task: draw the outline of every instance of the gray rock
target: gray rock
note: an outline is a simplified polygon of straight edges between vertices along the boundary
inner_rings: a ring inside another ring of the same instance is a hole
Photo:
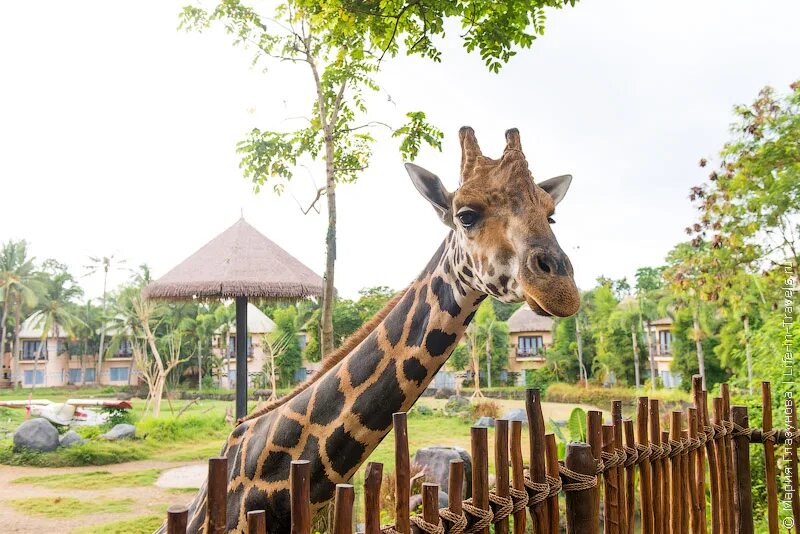
[[[99,437],[99,439],[111,441],[122,439],[131,439],[135,437],[135,429],[134,425],[128,424],[117,424],[109,431]]]
[[[71,430],[66,433],[60,437],[60,447],[68,447],[85,444],[87,440],[83,439],[78,433],[73,430]]]
[[[438,399],[447,399],[455,394],[455,391],[449,388],[438,388],[435,393],[435,398]]]
[[[453,415],[467,413],[471,412],[471,404],[469,399],[462,396],[453,395],[448,400],[444,409],[445,413],[449,415]]]
[[[55,427],[47,420],[40,418],[35,418],[24,422],[17,429],[13,436],[14,450],[19,451],[25,449],[47,452],[57,449],[59,445],[59,434]]]
[[[474,424],[474,426],[483,427],[494,427],[495,425],[495,421],[493,418],[486,416],[481,416]]]
[[[517,408],[509,411],[501,418],[511,421],[521,421],[523,424],[523,426],[526,426],[528,422],[527,415],[525,410],[521,408]]]
[[[462,499],[469,497],[471,493],[471,478],[472,464],[470,454],[464,449],[459,447],[445,446],[433,446],[417,449],[412,462],[425,469],[425,481],[439,485],[441,491],[448,493],[450,462],[454,460],[462,460],[464,467],[464,485]]]
[[[409,503],[409,510],[412,511],[421,510],[422,506],[422,495],[418,494],[410,496]],[[448,506],[448,494],[440,489],[438,495],[438,508],[444,508]]]

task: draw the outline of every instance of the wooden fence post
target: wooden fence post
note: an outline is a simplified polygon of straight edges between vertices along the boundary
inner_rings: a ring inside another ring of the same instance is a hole
[[[693,447],[688,456],[688,469],[687,478],[689,485],[689,492],[691,528],[692,534],[705,534],[705,519],[700,500],[705,501],[705,494],[699,495],[700,482],[698,479],[698,457],[702,450],[698,436],[698,415],[696,407],[691,407],[687,409],[688,415],[689,440]],[[705,472],[699,473],[705,480]]]
[[[463,511],[462,507],[463,501],[464,463],[462,459],[451,460],[449,465],[448,494],[448,510],[456,517],[461,518]],[[454,522],[447,526],[452,527]]]
[[[707,531],[705,488],[706,457],[705,448],[702,446],[697,449],[696,457],[695,472],[694,476],[697,487],[696,491],[699,499],[701,531],[705,534]],[[692,397],[695,405],[697,420],[698,436],[701,432],[705,435],[705,425],[703,411],[702,378],[699,374],[692,377]]]
[[[545,460],[546,453],[545,444],[545,429],[539,389],[532,388],[525,391],[525,404],[528,421],[530,450],[529,470],[531,479],[534,483],[543,484],[547,483]],[[533,532],[537,534],[545,534],[549,532],[549,518],[546,507],[546,503],[543,501],[530,505]]]
[[[167,534],[185,534],[188,520],[188,507],[180,505],[173,505],[168,508],[167,513],[168,517],[167,522]]]
[[[690,486],[693,486],[693,482],[689,474],[689,458],[690,454],[688,449],[690,445],[689,440],[689,435],[688,430],[681,430],[681,436],[682,450],[680,455],[681,463],[681,531],[684,534],[689,534],[689,519],[691,503],[690,502]]]
[[[792,487],[795,491],[792,492],[792,503],[793,517],[795,524],[795,528],[800,528],[800,490],[798,468],[800,468],[798,464],[798,441],[797,416],[797,412],[798,406],[793,397],[791,408],[790,419],[790,435],[792,443],[790,447],[791,471],[791,481]]]
[[[732,529],[734,528],[737,502],[734,498],[734,476],[733,457],[732,438],[731,433],[733,428],[731,416],[730,395],[730,389],[727,383],[720,384],[720,392],[722,400],[722,423],[726,431],[726,434],[723,439],[726,456],[726,483],[728,490],[729,497],[726,509],[729,517],[728,522]]]
[[[514,489],[521,492],[525,492],[523,458],[521,446],[522,426],[522,422],[518,420],[511,420],[511,435],[510,452],[512,468],[512,480]],[[526,511],[524,506],[513,514],[514,520],[513,524],[514,530],[514,534],[525,534],[526,528]]]
[[[381,511],[380,508],[380,491],[383,474],[383,464],[375,462],[369,462],[365,468],[364,487],[365,519],[365,534],[380,534],[381,529],[380,520]]]
[[[625,498],[626,494],[625,483],[625,468],[623,462],[616,468],[617,474],[617,505],[619,524],[619,532],[623,534],[627,533],[627,525],[628,519],[626,516],[626,502]],[[623,440],[622,403],[619,399],[612,401],[612,417],[614,444],[615,451],[624,452]]]
[[[483,510],[489,510],[488,454],[487,427],[473,427],[470,428],[471,434],[472,462],[473,460],[472,475],[472,488],[473,490],[472,501],[473,506]],[[482,534],[489,534],[489,525],[486,528],[481,530]]]
[[[335,492],[334,509],[334,521],[333,534],[353,534],[353,515],[354,493],[354,487],[349,484],[337,484]],[[406,511],[405,516],[409,516],[408,511]]]
[[[560,484],[559,466],[558,457],[558,451],[555,434],[546,434],[545,438],[546,444],[547,466],[547,473],[548,477]],[[558,492],[551,487],[550,490],[552,494],[547,500],[547,505],[549,518],[550,530],[549,534],[559,534],[560,530],[560,526],[558,496]]]
[[[290,504],[291,526],[291,534],[309,534],[311,527],[310,492],[310,462],[307,460],[296,460],[291,462],[290,467]]]
[[[712,534],[720,534],[721,530],[721,513],[720,515],[721,501],[719,484],[717,456],[714,439],[708,439],[705,443],[710,485],[711,503]],[[707,398],[707,391],[699,389],[700,404],[698,405],[699,415],[699,420],[702,420],[702,425],[703,431],[707,433],[705,429],[712,429],[709,416]],[[697,374],[693,379],[702,384],[702,379]],[[699,385],[693,383],[693,387],[699,387]]]
[[[207,532],[210,534],[222,534],[227,532],[227,492],[228,474],[227,470],[228,462],[227,457],[214,457],[209,459],[208,469],[207,496]]]
[[[566,512],[567,534],[598,534],[598,515],[594,501],[595,497],[597,480],[596,473],[596,461],[589,445],[582,443],[569,443],[566,450],[565,467],[575,473],[594,480],[594,488],[588,483],[582,484],[580,480],[576,481],[568,477],[564,485],[564,489],[566,496]]]
[[[587,438],[591,452],[596,464],[599,462],[602,456],[602,412],[595,410],[589,410],[587,413]],[[598,485],[591,490],[593,497],[593,511],[595,519],[599,518],[600,514],[600,497],[599,476],[598,478]],[[599,525],[595,525],[595,532],[599,531]]]
[[[682,469],[680,452],[682,423],[682,411],[673,411],[671,415],[669,443],[672,449],[670,454],[671,484],[670,509],[671,509],[671,528],[670,532],[677,534],[681,534],[683,529],[681,525],[681,520],[683,516],[682,509]]]
[[[434,525],[439,525],[440,521],[438,510],[438,505],[439,485],[431,483],[423,483],[422,488],[422,517],[425,522]]]
[[[255,510],[253,511],[248,511],[247,516],[248,534],[266,534],[266,515],[264,510]]]
[[[750,438],[745,434],[737,435],[733,439],[733,449],[735,482],[734,486],[738,512],[736,517],[735,534],[754,534],[754,526],[752,504],[752,495],[750,461]],[[732,411],[733,424],[745,430],[749,427],[748,412],[747,407],[741,406],[733,406]]]
[[[625,449],[627,455],[625,466],[626,477],[625,502],[624,514],[627,518],[627,527],[626,534],[633,534],[635,522],[635,483],[636,473],[635,456],[637,453],[634,431],[634,425],[632,419],[626,419],[623,423],[625,438]]]
[[[396,499],[395,512],[395,528],[401,534],[410,534],[409,506],[410,496],[410,461],[408,445],[407,416],[405,412],[393,413],[393,420],[395,444],[395,479],[396,483],[395,492]]]
[[[495,419],[495,481],[496,493],[498,497],[505,498],[509,498],[509,432],[509,421],[504,419]],[[509,530],[509,521],[507,517],[495,522],[495,534],[508,534]]]
[[[669,461],[667,454],[669,450],[669,432],[666,430],[661,430],[661,444],[664,449],[664,458],[661,460],[662,464],[662,494],[663,532],[672,534],[670,527],[672,510],[670,506],[671,494],[671,473]]]
[[[603,512],[604,526],[603,530],[605,534],[618,534],[620,524],[618,503],[619,497],[619,486],[618,473],[616,467],[610,467],[606,466],[603,473],[604,489],[604,507]],[[614,457],[615,442],[614,437],[614,429],[613,425],[602,425],[603,449],[603,460],[610,463]]]
[[[642,534],[654,534],[654,507],[652,495],[653,481],[652,482],[651,464],[649,457],[651,453],[648,434],[648,420],[649,398],[640,396],[637,400],[637,435],[638,439],[637,450],[638,455],[642,458],[639,464],[639,471],[640,475],[639,482],[640,509],[642,528]]]
[[[777,489],[776,484],[776,462],[774,452],[774,441],[769,439],[764,439],[763,443],[765,456],[765,481],[767,488],[768,519],[769,531],[770,534],[777,534],[779,530],[778,521]],[[762,435],[767,435],[772,429],[773,422],[772,417],[771,386],[769,382],[763,381],[762,386]]]
[[[648,418],[650,430],[650,439],[654,452],[655,457],[651,459],[652,473],[652,489],[651,489],[653,512],[653,531],[657,534],[666,534],[667,530],[664,527],[664,522],[666,511],[663,506],[663,497],[664,489],[663,478],[666,474],[663,468],[663,462],[661,458],[661,437],[659,407],[659,402],[655,399],[650,399],[649,403]]]

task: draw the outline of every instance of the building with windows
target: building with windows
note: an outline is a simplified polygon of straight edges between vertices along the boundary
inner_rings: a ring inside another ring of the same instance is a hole
[[[664,387],[671,388],[678,387],[681,383],[681,376],[673,372],[671,368],[673,357],[672,348],[673,326],[673,320],[668,316],[648,323],[649,330],[648,335],[654,351],[654,357],[656,368],[657,376],[661,378]]]
[[[526,303],[510,316],[507,322],[509,329],[509,343],[508,370],[515,373],[519,373],[519,381],[524,385],[525,371],[531,369],[537,369],[544,366],[546,350],[553,344],[553,328],[554,322],[552,318],[538,315]]]
[[[24,320],[20,329],[19,355],[11,355],[8,370],[8,384],[16,383],[25,387],[56,387],[75,385],[137,385],[139,380],[138,373],[133,366],[133,355],[130,340],[122,338],[101,364],[99,378],[97,374],[97,354],[82,355],[70,350],[68,337],[64,329],[56,324],[50,330],[42,344],[42,328],[40,316],[37,312]]]
[[[248,328],[247,343],[247,361],[249,385],[253,385],[254,377],[262,371],[270,356],[269,347],[265,339],[277,328],[275,324],[271,319],[252,303],[247,304],[247,324]],[[213,352],[215,356],[223,358],[223,373],[219,380],[219,386],[225,388],[235,388],[236,374],[236,328],[235,323],[226,333],[220,332],[213,338]]]

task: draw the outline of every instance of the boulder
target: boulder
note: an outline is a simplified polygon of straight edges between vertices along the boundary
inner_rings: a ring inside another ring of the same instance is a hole
[[[485,427],[494,427],[495,425],[495,421],[493,418],[486,416],[481,416],[474,424],[474,426]]]
[[[87,440],[81,437],[78,433],[73,430],[68,431],[68,432],[61,436],[59,441],[61,447],[68,447],[85,444]]]
[[[454,395],[455,391],[449,388],[443,388],[445,387],[441,388],[438,388],[435,393],[435,398],[438,399],[447,399],[452,396]]]
[[[410,496],[409,505],[409,510],[411,511],[422,510],[422,495],[418,494]],[[448,505],[448,494],[440,489],[438,493],[438,508],[446,508]]]
[[[24,422],[17,429],[13,436],[14,450],[19,451],[25,449],[47,452],[57,449],[59,445],[59,435],[57,429],[47,420],[40,418],[35,418]]]
[[[414,407],[414,411],[418,414],[424,416],[428,416],[433,414],[433,410],[431,407],[421,404],[419,404]]]
[[[528,422],[526,411],[522,408],[517,408],[509,411],[501,418],[511,421],[521,421],[524,427],[529,423]]]
[[[449,397],[444,409],[445,413],[449,415],[455,415],[467,413],[471,412],[471,404],[469,399],[462,396],[452,395],[454,396]]]
[[[97,438],[103,440],[112,441],[122,439],[131,439],[135,437],[135,426],[130,424],[117,424],[110,430]]]
[[[449,473],[451,460],[462,460],[464,465],[464,485],[462,499],[467,498],[471,495],[471,478],[472,464],[470,454],[463,448],[450,446],[433,446],[417,449],[412,462],[425,469],[425,482],[438,484],[441,491],[448,494]]]

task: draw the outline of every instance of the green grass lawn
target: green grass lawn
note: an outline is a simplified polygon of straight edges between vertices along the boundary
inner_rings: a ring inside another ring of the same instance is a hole
[[[164,514],[149,514],[130,519],[115,521],[96,525],[88,526],[73,530],[71,534],[152,534],[156,529],[160,527],[165,518]]]
[[[70,497],[35,497],[31,498],[12,500],[8,503],[17,511],[21,513],[36,515],[52,518],[63,518],[100,513],[122,513],[131,511],[135,500],[131,498],[121,499],[95,499],[89,500]]]
[[[28,484],[56,489],[99,489],[121,487],[149,486],[155,483],[162,470],[157,469],[146,469],[148,470],[131,471],[120,473],[111,473],[107,471],[97,471],[78,473],[72,473],[37,476],[27,476],[18,478],[11,481],[12,484]]]

